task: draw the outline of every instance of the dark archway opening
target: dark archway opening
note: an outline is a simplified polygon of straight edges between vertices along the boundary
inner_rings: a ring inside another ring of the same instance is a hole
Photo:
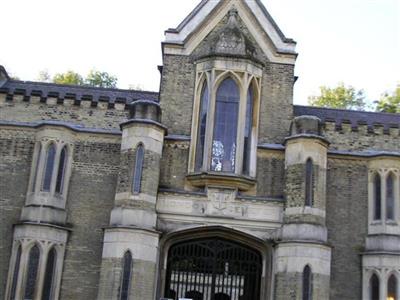
[[[212,237],[185,241],[175,244],[170,248],[168,254],[165,293],[165,297],[176,300],[182,298],[186,298],[196,300],[256,300],[260,298],[260,284],[262,272],[262,258],[259,252],[245,245],[232,241],[217,237]]]

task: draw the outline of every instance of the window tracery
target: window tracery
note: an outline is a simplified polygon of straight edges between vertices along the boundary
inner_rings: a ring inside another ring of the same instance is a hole
[[[189,160],[189,173],[196,172],[214,172],[214,174],[226,174],[245,175],[255,178],[257,142],[259,99],[262,70],[248,61],[232,62],[216,58],[198,64],[197,80],[193,116],[191,153]]]

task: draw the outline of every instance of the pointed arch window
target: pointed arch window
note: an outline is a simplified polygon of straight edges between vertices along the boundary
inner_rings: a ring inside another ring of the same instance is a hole
[[[199,118],[199,123],[197,137],[196,155],[195,166],[195,170],[201,170],[203,163],[204,149],[205,141],[206,125],[208,108],[209,98],[209,93],[206,79],[203,84],[200,101]]]
[[[378,276],[375,274],[373,274],[370,279],[370,300],[379,300],[380,298],[380,284]]]
[[[11,300],[15,300],[17,283],[18,281],[19,272],[21,255],[21,247],[19,244],[18,248],[15,261],[14,270],[13,274],[11,290],[10,297]]]
[[[398,296],[398,281],[395,275],[393,274],[389,277],[388,281],[387,290],[387,299],[390,300],[399,300]]]
[[[227,77],[220,85],[217,90],[216,99],[214,125],[212,145],[211,162],[211,171],[231,172],[235,172],[236,157],[237,135],[239,104],[240,98],[238,85],[236,83],[231,77]]]
[[[56,186],[55,190],[57,194],[58,193],[62,194],[63,190],[63,188],[65,173],[66,166],[67,164],[68,150],[66,146],[64,146],[61,151],[59,161],[57,176],[56,182]]]
[[[373,219],[376,220],[381,220],[381,178],[379,174],[377,172],[374,176],[373,183],[373,191],[374,189],[373,196]]]
[[[393,173],[389,173],[389,174],[386,179],[386,220],[394,220],[395,203],[394,194],[394,177]]]
[[[52,175],[53,173],[55,158],[56,152],[56,148],[55,144],[51,143],[47,150],[46,157],[46,163],[43,176],[42,191],[50,191]]]
[[[306,266],[305,266],[303,271],[302,286],[303,291],[302,292],[302,300],[312,300],[312,273],[311,269],[308,265]]]
[[[123,258],[123,263],[122,274],[120,291],[120,295],[119,300],[128,300],[129,296],[129,292],[131,283],[132,263],[132,256],[130,251],[126,251]]]
[[[26,277],[26,282],[24,295],[24,299],[27,300],[34,300],[37,279],[39,262],[40,258],[40,251],[38,246],[34,245],[30,250],[29,254],[28,263],[28,267]]]
[[[132,193],[140,193],[141,189],[142,172],[143,168],[144,156],[144,149],[143,144],[139,144],[137,147],[136,152],[136,157],[134,171],[132,186]]]
[[[313,162],[311,158],[308,158],[306,162],[306,167],[305,186],[305,206],[312,206],[313,204],[313,176],[314,178],[313,171]]]
[[[54,281],[57,257],[57,253],[55,248],[53,246],[52,248],[48,254],[46,266],[46,271],[44,280],[42,300],[49,300],[54,298],[53,296],[52,298]]]
[[[243,173],[249,176],[250,168],[251,149],[252,139],[253,114],[254,104],[254,89],[252,85],[253,84],[251,84],[248,90],[247,95],[246,110],[245,127],[244,142],[243,169]]]

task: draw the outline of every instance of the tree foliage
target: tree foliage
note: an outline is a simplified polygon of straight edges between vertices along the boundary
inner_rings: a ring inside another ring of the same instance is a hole
[[[399,113],[400,113],[400,84],[398,84],[395,90],[392,94],[386,93],[383,94],[380,100],[376,102],[377,104],[376,110],[380,112]]]
[[[85,80],[85,84],[89,86],[99,87],[110,88],[115,88],[117,83],[117,78],[113,76],[106,72],[102,72],[92,69],[87,76]]]
[[[343,83],[339,83],[336,87],[332,88],[324,86],[320,87],[320,96],[310,96],[308,99],[309,104],[312,106],[316,106],[332,108],[345,109],[350,109],[361,110],[365,109],[366,105],[365,99],[365,95],[363,90],[357,90],[351,86],[347,86]]]
[[[44,82],[51,82],[59,84],[90,86],[95,87],[111,88],[115,88],[117,84],[117,77],[113,76],[106,72],[103,72],[92,69],[85,78],[78,73],[71,70],[63,73],[58,73],[51,77],[47,70],[41,71],[38,76],[38,80]]]
[[[58,73],[53,76],[52,81],[53,82],[59,84],[81,85],[84,85],[84,81],[85,82],[81,75],[71,70],[68,71],[64,73]]]

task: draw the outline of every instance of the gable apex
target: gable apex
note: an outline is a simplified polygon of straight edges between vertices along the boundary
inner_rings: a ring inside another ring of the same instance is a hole
[[[240,18],[247,27],[271,62],[294,64],[297,54],[295,51],[296,42],[292,39],[286,38],[260,0],[202,0],[188,16],[175,28],[169,29],[165,31],[165,40],[163,43],[163,49],[165,54],[189,55],[228,13],[232,9],[237,10]]]

